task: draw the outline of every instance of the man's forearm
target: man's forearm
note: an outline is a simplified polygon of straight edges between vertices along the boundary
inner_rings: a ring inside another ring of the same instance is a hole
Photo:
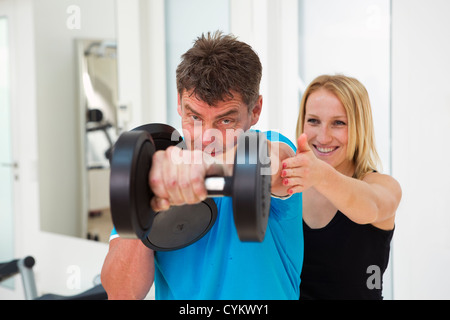
[[[101,274],[102,284],[108,295],[108,299],[113,300],[119,299],[121,300],[144,299],[152,286],[154,278],[154,252],[148,248],[139,240],[133,240],[117,238],[112,240],[111,239],[109,251],[105,259]]]
[[[276,196],[280,197],[284,197],[288,195],[288,186],[283,185],[283,180],[281,176],[282,164],[283,160],[295,156],[295,152],[286,144],[281,142],[269,142],[269,149],[271,161],[272,180],[271,185],[271,193]]]

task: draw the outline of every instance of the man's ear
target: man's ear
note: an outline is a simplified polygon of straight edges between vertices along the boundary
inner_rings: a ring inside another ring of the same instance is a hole
[[[263,100],[262,95],[260,95],[257,100],[254,104],[253,108],[251,111],[251,126],[255,125],[259,120],[260,115],[262,110],[262,106]]]

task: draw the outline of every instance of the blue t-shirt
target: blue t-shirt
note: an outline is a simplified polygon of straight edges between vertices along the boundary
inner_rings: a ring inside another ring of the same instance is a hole
[[[272,198],[269,219],[264,241],[260,243],[241,242],[238,237],[233,217],[232,199],[228,197],[214,198],[218,208],[217,220],[212,228],[203,238],[191,245],[182,249],[166,252],[155,252],[155,293],[156,299],[209,300],[275,300],[298,299],[303,256],[302,201],[302,194],[296,194],[287,199]],[[285,137],[277,133],[267,132],[267,138],[272,141],[280,141],[286,143],[295,151],[295,146]]]

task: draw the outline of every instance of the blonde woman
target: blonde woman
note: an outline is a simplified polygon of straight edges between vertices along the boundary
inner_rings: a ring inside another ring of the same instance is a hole
[[[325,75],[317,78],[309,85],[302,99],[297,127],[298,147],[296,156],[284,161],[281,175],[290,194],[303,192],[304,263],[301,276],[300,299],[382,299],[382,276],[388,265],[390,244],[394,232],[395,216],[402,194],[400,185],[393,177],[379,173],[379,157],[376,150],[371,108],[368,94],[364,86],[356,79],[340,75],[333,76]]]

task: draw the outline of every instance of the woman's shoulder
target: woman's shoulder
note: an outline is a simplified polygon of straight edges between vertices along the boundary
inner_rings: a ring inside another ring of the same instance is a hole
[[[364,182],[384,188],[388,189],[397,199],[399,203],[402,196],[402,190],[400,184],[395,178],[390,175],[382,173],[375,171],[366,174],[362,179]]]

